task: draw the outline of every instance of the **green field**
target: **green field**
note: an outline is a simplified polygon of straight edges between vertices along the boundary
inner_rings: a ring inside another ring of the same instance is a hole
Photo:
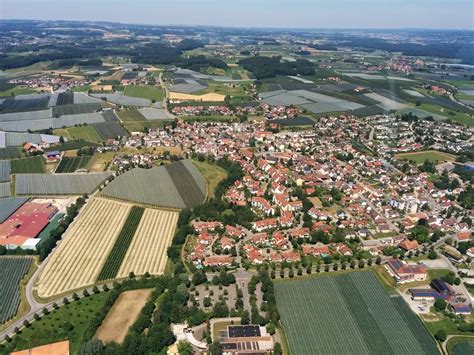
[[[115,243],[98,277],[98,281],[101,281],[115,278],[118,272],[132,240],[143,214],[145,209],[141,207],[133,206],[122,229],[119,234]]]
[[[22,330],[20,335],[16,335],[6,348],[7,352],[25,349],[68,339],[70,340],[70,351],[72,355],[78,352],[78,351],[86,330],[99,311],[104,307],[108,294],[104,292],[71,303],[53,311],[39,320],[33,322],[29,327]],[[72,329],[67,327],[72,324]]]
[[[423,164],[427,160],[431,162],[435,162],[454,161],[456,158],[456,156],[451,154],[435,151],[429,150],[431,151],[424,151],[408,153],[404,153],[396,155],[396,158],[404,160],[409,160],[413,161],[417,164]]]
[[[436,343],[420,320],[409,308],[401,297],[395,295],[389,296],[383,286],[372,272],[364,271],[328,276],[310,277],[297,280],[276,282],[275,287],[278,308],[288,341],[291,354],[439,354]]]
[[[138,122],[147,121],[145,117],[137,110],[135,109],[131,109],[133,110],[128,110],[117,112],[118,115],[121,121],[126,122]]]
[[[126,86],[124,91],[124,95],[128,96],[133,97],[143,98],[151,100],[159,101],[163,100],[164,96],[164,90],[160,87],[151,86],[133,85]]]
[[[85,85],[81,86],[78,86],[73,88],[72,91],[75,92],[89,92],[87,91],[91,90],[92,86],[90,85]]]
[[[244,86],[237,84],[231,84],[215,82],[208,82],[208,88],[199,91],[192,94],[199,95],[210,93],[214,93],[223,95],[227,95],[233,97],[244,97],[248,99],[248,101],[254,101],[249,95],[245,93]]]
[[[182,116],[181,119],[182,119],[186,122],[203,122],[201,121],[207,122],[205,121],[212,122],[220,122],[225,121],[234,122],[239,120],[236,116],[230,116],[212,115],[206,116],[202,115],[204,116]]]
[[[40,156],[33,156],[35,157],[30,157],[23,159],[11,160],[11,173],[14,174],[38,173],[44,173],[45,171],[44,159]]]
[[[88,126],[73,127],[62,129],[55,129],[53,132],[54,134],[62,136],[70,140],[82,140],[96,142],[102,142],[101,138],[93,126],[87,125]]]
[[[34,91],[30,89],[26,88],[22,88],[17,86],[10,89],[3,91],[0,92],[0,97],[10,97],[18,95],[22,95],[27,94],[34,93]]]
[[[445,108],[435,105],[422,103],[419,107],[418,105],[417,108],[425,111],[446,117],[446,119],[450,119],[454,122],[458,122],[469,126],[474,128],[474,118],[465,113],[459,112]]]

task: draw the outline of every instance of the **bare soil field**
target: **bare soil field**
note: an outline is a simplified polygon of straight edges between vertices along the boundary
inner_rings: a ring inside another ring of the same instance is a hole
[[[182,100],[212,102],[224,102],[225,96],[225,95],[218,94],[214,93],[211,93],[200,95],[184,94],[182,93],[170,92],[170,94],[169,99],[174,100]]]
[[[123,292],[119,297],[108,313],[102,324],[98,329],[96,333],[96,337],[105,343],[114,342],[121,344],[126,336],[129,328],[136,320],[142,309],[148,300],[154,289],[138,289],[140,290],[135,290]]]

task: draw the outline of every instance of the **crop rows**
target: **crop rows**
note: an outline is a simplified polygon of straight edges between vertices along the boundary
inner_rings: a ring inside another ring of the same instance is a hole
[[[170,245],[175,232],[178,217],[179,213],[175,212],[151,209],[146,209],[141,220],[131,244],[129,248],[118,273],[118,277],[127,277],[131,271],[138,275],[142,275],[147,272],[153,275],[158,275],[163,274],[166,266],[167,258],[167,249]]]
[[[191,174],[185,165],[181,162],[177,162],[166,166],[166,169],[169,174],[186,206],[187,207],[194,207],[202,203],[204,199],[205,194],[205,190],[201,190],[201,189],[196,180]],[[196,168],[193,166],[194,170]]]
[[[100,137],[102,140],[118,138],[116,137],[120,136],[122,137],[127,135],[127,132],[125,130],[119,123],[115,122],[105,122],[101,123],[97,123],[92,125]]]
[[[62,158],[60,163],[56,170],[56,173],[71,173],[76,171],[76,170],[84,168],[87,165],[91,158],[91,156],[81,156],[79,157],[64,157]]]
[[[119,235],[98,277],[98,281],[106,280],[115,278],[123,261],[134,236],[141,219],[145,208],[134,206],[131,210]]]
[[[16,195],[60,195],[89,194],[93,192],[106,178],[110,176],[110,173],[102,173],[74,174],[60,174],[56,175],[36,174],[19,174],[16,178]]]
[[[348,274],[277,283],[276,288],[277,302],[288,339],[291,352],[295,354],[334,353],[342,354],[403,353],[438,354],[435,342],[421,322],[409,309],[399,297],[394,299],[390,298],[374,275],[369,272],[355,272]]]
[[[21,295],[20,297],[19,283],[28,271],[30,267],[32,260],[31,258],[11,258],[1,257],[0,262],[0,324],[5,322],[12,318],[17,312],[20,303]]]
[[[103,192],[104,196],[160,207],[185,208],[190,208],[200,204],[204,201],[206,189],[206,183],[204,178],[191,161],[182,161],[166,166],[157,167],[150,169],[133,169],[119,176],[113,181],[107,185]]]
[[[98,198],[94,198],[79,215],[77,220],[68,230],[58,248],[45,267],[39,278],[38,285],[38,296],[43,297],[49,297],[93,284],[96,280],[106,260],[116,241],[131,208],[131,205]]]
[[[24,174],[43,173],[45,172],[44,161],[41,156],[35,156],[33,157],[27,157],[29,158],[11,160],[11,174]]]

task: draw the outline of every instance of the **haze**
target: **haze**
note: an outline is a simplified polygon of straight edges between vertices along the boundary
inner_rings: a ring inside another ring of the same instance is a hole
[[[196,25],[263,27],[314,28],[418,28],[441,29],[474,29],[474,15],[473,0],[452,0],[448,1],[438,0],[361,0],[357,1],[349,0],[318,1],[312,0],[233,0],[175,0],[171,1],[159,0],[46,0],[42,1],[32,0],[2,0],[0,4],[0,18],[7,19],[76,20],[112,21],[127,23]]]

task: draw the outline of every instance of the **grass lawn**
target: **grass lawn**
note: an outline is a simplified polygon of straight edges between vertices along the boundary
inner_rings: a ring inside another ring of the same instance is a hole
[[[206,121],[213,122],[230,121],[228,122],[232,121],[234,122],[239,120],[236,116],[226,116],[214,115],[210,115],[208,116],[183,116],[179,118],[183,119],[186,122]]]
[[[219,166],[205,162],[202,162],[193,160],[193,162],[198,169],[204,177],[207,183],[207,187],[208,193],[207,191],[208,198],[213,198],[215,189],[219,182],[227,177],[227,172]]]
[[[474,335],[474,333],[464,332],[458,330],[458,323],[462,323],[458,320],[446,317],[439,313],[431,313],[428,315],[423,315],[422,317],[428,329],[433,335],[441,329],[445,330],[447,334],[462,335]],[[468,323],[473,321],[473,317],[472,315],[467,319]]]
[[[3,91],[0,92],[0,97],[12,97],[12,93],[14,95],[20,95],[34,93],[35,91],[28,88],[22,88],[18,86],[17,86],[10,89]]]
[[[443,116],[450,120],[464,124],[474,128],[474,118],[465,113],[459,112],[442,107],[437,105],[429,104],[422,103],[418,108],[422,110]]]
[[[445,276],[449,274],[449,270],[447,269],[428,269],[428,276],[430,279],[431,280]]]
[[[11,174],[37,173],[45,173],[45,164],[42,156],[33,156],[35,157],[30,157],[22,159],[11,160]]]
[[[455,161],[456,156],[451,154],[430,150],[428,151],[423,151],[407,153],[404,153],[396,155],[396,158],[406,160],[411,160],[418,164],[423,164],[425,160],[429,160],[431,162]]]
[[[62,129],[57,129],[53,131],[54,134],[66,137],[70,140],[81,140],[96,142],[102,142],[101,138],[93,126],[86,125],[88,126],[73,127]]]
[[[149,86],[131,85],[126,86],[124,91],[124,95],[134,97],[142,98],[159,101],[163,100],[164,96],[164,91],[161,87]]]
[[[237,84],[232,84],[213,82],[208,82],[208,88],[201,90],[193,94],[200,95],[208,93],[213,93],[231,96],[232,97],[248,97],[249,95],[245,93],[243,85]]]
[[[32,322],[28,328],[23,329],[20,335],[16,335],[12,340],[12,342],[7,344],[7,348],[8,352],[18,350],[25,349],[42,345],[67,339],[70,340],[70,352],[73,354],[78,352],[85,331],[100,309],[104,307],[105,302],[108,296],[107,291],[99,294],[90,296],[61,307],[47,315],[42,317],[41,320]],[[64,325],[67,322],[72,325],[72,330],[66,330]]]

